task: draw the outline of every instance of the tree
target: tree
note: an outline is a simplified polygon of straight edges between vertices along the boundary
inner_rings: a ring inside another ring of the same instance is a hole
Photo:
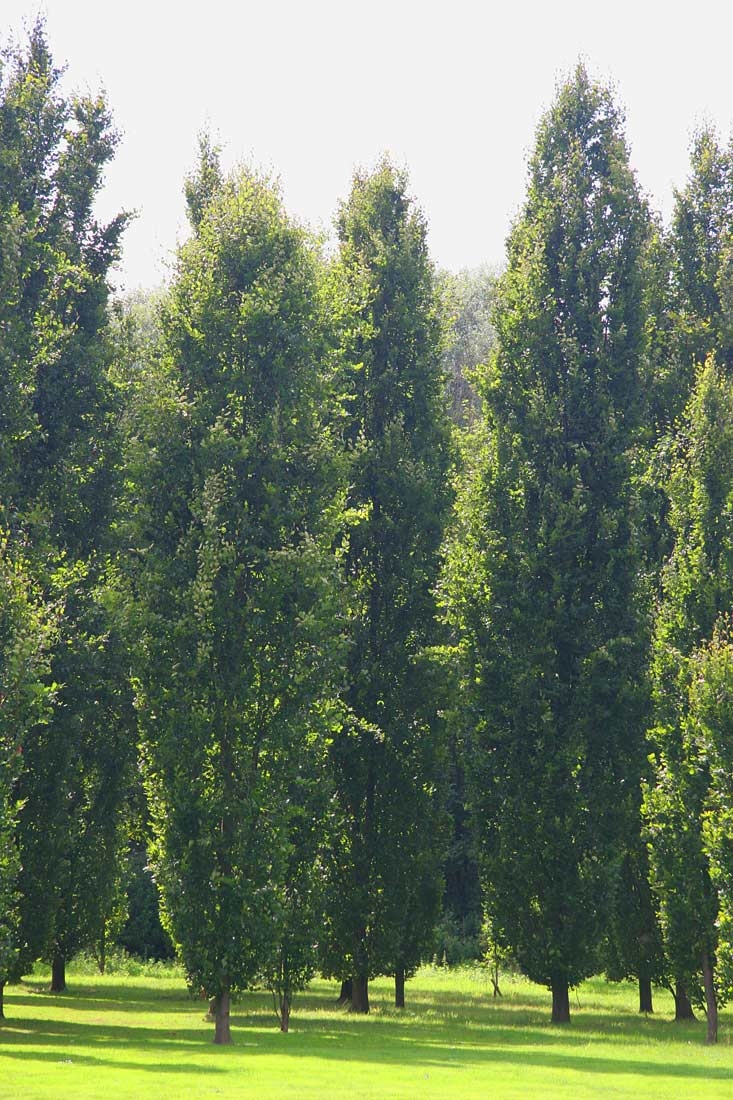
[[[448,553],[444,584],[449,619],[454,625],[471,730],[468,749],[471,806],[477,824],[488,913],[497,942],[509,948],[530,978],[551,988],[555,1023],[569,1019],[568,988],[595,970],[610,884],[618,864],[626,818],[624,793],[638,785],[644,753],[642,672],[644,661],[643,593],[639,592],[630,455],[640,420],[644,355],[643,257],[648,237],[648,216],[629,165],[619,112],[607,90],[591,81],[580,65],[540,125],[530,167],[527,200],[509,239],[508,270],[499,283],[496,313],[497,348],[480,381],[487,422],[477,428]]]
[[[690,721],[709,780],[701,818],[702,849],[708,862],[711,885],[717,901],[717,942],[714,952],[704,951],[701,957],[707,1022],[707,1042],[717,1042],[718,1005],[727,999],[733,986],[733,834],[733,785],[731,778],[733,731],[733,649],[729,614],[719,618],[711,640],[693,654],[689,698]]]
[[[63,95],[60,73],[49,54],[42,21],[36,22],[24,47],[9,46],[2,53],[0,91],[0,238],[4,247],[0,275],[0,313],[3,329],[2,412],[3,517],[12,539],[27,547],[28,569],[47,599],[64,608],[52,656],[50,677],[60,684],[48,722],[28,732],[24,752],[26,766],[17,781],[18,839],[21,855],[20,890],[22,906],[20,967],[50,949],[54,924],[64,889],[62,865],[72,844],[68,794],[73,780],[66,767],[83,724],[77,703],[85,708],[87,722],[94,722],[95,711],[83,688],[82,667],[73,667],[72,654],[84,651],[85,627],[73,617],[95,598],[81,590],[95,588],[103,571],[100,552],[113,495],[114,392],[107,376],[106,314],[109,270],[116,257],[126,215],[100,226],[93,212],[104,169],[117,142],[103,97]],[[97,887],[88,865],[79,886],[91,900]],[[103,740],[103,720],[93,741]],[[86,745],[92,744],[90,729],[85,726]]]
[[[673,260],[672,270],[673,302],[680,353],[687,381],[685,397],[693,386],[695,368],[715,352],[720,365],[733,366],[733,330],[730,325],[730,308],[731,236],[733,232],[733,165],[730,149],[722,149],[713,130],[705,127],[695,136],[691,151],[691,172],[685,187],[676,193],[670,240]]]
[[[719,618],[728,613],[733,595],[733,563],[730,552],[733,451],[733,386],[712,359],[699,372],[678,438],[668,487],[674,548],[663,574],[662,595],[655,629],[653,670],[655,723],[649,735],[654,754],[654,774],[645,791],[644,807],[653,881],[658,895],[665,948],[674,976],[684,982],[692,998],[702,1003],[701,977],[712,990],[718,939],[719,895],[711,873],[705,834],[711,787],[710,761],[694,713],[701,706],[695,685],[696,669],[708,666],[703,659]],[[709,1022],[715,1009],[708,996]]]
[[[11,551],[6,535],[0,542],[0,1018],[4,1016],[2,995],[5,983],[16,973],[20,942],[20,908],[19,885],[20,861],[16,835],[19,808],[17,794],[18,780],[24,769],[24,743],[29,730],[46,720],[52,701],[52,687],[48,679],[48,651],[51,645],[57,609],[44,604],[41,594],[28,577],[27,564]]]
[[[482,267],[442,277],[441,286],[444,298],[444,307],[449,318],[448,330],[449,334],[443,358],[449,388],[451,417],[457,424],[473,422],[480,410],[480,401],[472,381],[474,370],[487,359],[494,343],[495,335],[490,315],[493,304],[497,274],[487,267]]]
[[[276,188],[257,174],[243,170],[217,184],[196,209],[193,238],[180,250],[174,282],[162,311],[162,349],[139,378],[129,429],[128,468],[131,488],[128,564],[137,592],[141,662],[136,673],[146,781],[155,838],[152,865],[162,897],[167,927],[180,950],[191,985],[215,999],[215,1042],[230,1042],[230,996],[253,983],[283,937],[283,910],[308,791],[322,780],[324,754],[336,717],[332,703],[340,650],[331,540],[340,498],[337,470],[320,412],[326,401],[318,258],[307,236],[284,215]],[[198,183],[189,181],[189,203]]]
[[[438,555],[449,496],[447,481],[450,456],[440,356],[440,331],[424,219],[407,195],[407,179],[384,159],[372,174],[356,174],[350,196],[338,216],[340,252],[336,274],[341,296],[342,361],[340,375],[345,401],[343,439],[349,463],[348,524],[342,569],[350,591],[350,642],[345,699],[349,720],[333,744],[332,760],[341,813],[340,848],[334,853],[329,904],[329,941],[324,950],[324,967],[337,977],[351,980],[354,1011],[368,1011],[368,980],[378,972],[395,973],[397,1001],[403,1001],[404,981],[429,945],[439,900],[442,838],[440,784],[443,756],[434,682],[425,654],[436,638],[434,587],[438,571]]]

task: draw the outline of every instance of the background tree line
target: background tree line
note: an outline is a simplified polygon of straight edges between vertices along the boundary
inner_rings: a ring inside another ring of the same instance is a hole
[[[701,131],[668,228],[651,211],[630,168],[621,114],[610,93],[578,66],[539,125],[525,200],[510,235],[504,273],[436,274],[427,251],[427,227],[402,172],[384,158],[372,172],[358,172],[337,216],[333,255],[285,212],[276,184],[248,167],[226,174],[206,136],[185,188],[191,232],[161,293],[116,301],[109,281],[128,215],[99,225],[93,205],[117,139],[103,98],[65,96],[39,22],[24,45],[3,51],[0,80],[0,987],[46,958],[57,990],[73,954],[132,940],[128,900],[155,881],[163,921],[194,989],[211,998],[217,1042],[228,1042],[230,997],[259,982],[272,989],[285,1030],[293,997],[317,969],[338,980],[354,1011],[368,1012],[370,977],[394,974],[396,1005],[404,1005],[405,981],[424,958],[488,937],[494,951],[552,990],[553,1020],[569,1019],[569,989],[596,971],[639,980],[641,1010],[652,1011],[652,982],[673,991],[678,1016],[704,1005],[711,1042],[733,978],[733,765],[731,273],[733,153]]]

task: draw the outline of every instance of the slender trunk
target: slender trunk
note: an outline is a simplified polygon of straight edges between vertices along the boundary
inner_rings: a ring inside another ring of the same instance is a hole
[[[707,1027],[706,1044],[717,1044],[718,1034],[718,1008],[715,994],[713,966],[708,952],[703,952],[702,959],[702,964],[707,1020]]]
[[[351,1010],[356,1013],[365,1014],[369,1013],[368,978],[366,975],[354,975],[352,982],[352,991]]]
[[[281,1000],[280,1011],[280,1029],[282,1033],[287,1033],[289,1029],[290,1005],[290,999],[284,995]]]
[[[552,980],[551,988],[552,994],[552,1008],[551,1023],[570,1023],[569,994],[569,986],[567,980],[562,979]]]
[[[682,1022],[696,1019],[684,985],[679,979],[675,984],[673,994],[675,1005],[675,1022]]]
[[[60,993],[66,991],[65,968],[65,959],[62,954],[55,952],[52,958],[52,966],[50,991],[54,993]]]
[[[227,989],[216,996],[215,1001],[215,1028],[214,1043],[220,1045],[231,1044],[230,1019],[230,997],[229,990]]]
[[[352,998],[352,979],[350,978],[342,981],[339,995],[337,1003],[339,1005],[344,1005],[351,1002]]]
[[[653,1014],[653,1004],[652,983],[650,977],[639,976],[638,982],[639,992],[639,1013]]]
[[[404,967],[398,967],[395,972],[395,1008],[405,1009],[405,971]]]
[[[106,936],[104,928],[102,931],[99,947],[98,968],[101,974],[105,974],[106,962]]]
[[[0,1020],[5,1019],[4,1008],[4,993],[5,983],[3,980],[0,984]]]

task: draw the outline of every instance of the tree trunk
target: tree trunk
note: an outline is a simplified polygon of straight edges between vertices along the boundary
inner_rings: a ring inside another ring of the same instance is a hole
[[[351,1002],[352,998],[353,983],[351,978],[342,981],[339,996],[337,1002],[338,1005],[344,1005]]]
[[[54,953],[52,960],[51,982],[50,989],[51,993],[61,993],[66,990],[65,969],[65,960],[64,956],[58,953]]]
[[[4,993],[5,981],[0,982],[0,1020],[5,1019],[4,1010]]]
[[[405,1009],[405,971],[404,967],[398,967],[395,972],[395,1008]]]
[[[682,1022],[696,1019],[684,985],[679,979],[675,984],[673,994],[675,1005],[675,1022]]]
[[[702,966],[705,996],[707,1020],[707,1027],[706,1044],[717,1044],[718,1034],[718,1010],[714,986],[714,980],[713,967],[708,952],[703,952],[702,961]]]
[[[650,978],[640,976],[638,980],[639,992],[639,1013],[653,1014],[653,1006],[652,983]]]
[[[281,1000],[280,1011],[280,1029],[282,1033],[287,1033],[289,1029],[290,1005],[289,997],[283,996]]]
[[[369,1013],[368,978],[366,975],[355,975],[352,980],[352,989],[351,1010],[356,1013],[365,1014]]]
[[[220,1045],[231,1044],[230,1019],[230,995],[228,989],[215,996],[215,1028],[214,1043]]]
[[[569,996],[569,986],[567,980],[553,980],[551,987],[552,995],[552,1008],[551,1023],[570,1023]]]

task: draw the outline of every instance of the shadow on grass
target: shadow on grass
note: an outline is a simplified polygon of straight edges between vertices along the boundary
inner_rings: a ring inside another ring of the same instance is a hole
[[[498,1002],[470,993],[420,993],[403,1013],[376,999],[374,1015],[365,1019],[335,1008],[333,995],[325,988],[304,994],[297,1002],[291,1035],[280,1035],[266,993],[249,994],[232,1014],[234,1045],[223,1049],[213,1046],[213,1026],[202,1021],[206,1005],[187,996],[184,989],[141,982],[116,983],[112,981],[87,986],[81,983],[63,996],[44,992],[32,983],[8,989],[5,999],[8,1017],[0,1030],[0,1058],[25,1059],[98,1067],[111,1066],[165,1074],[225,1072],[258,1055],[311,1058],[342,1062],[459,1069],[491,1064],[567,1071],[730,1082],[733,1088],[733,1069],[713,1065],[702,1054],[704,1027],[701,1023],[679,1026],[658,1018],[644,1019],[628,1012],[619,1014],[579,1009],[571,1026],[559,1028],[549,1025],[546,1000],[540,992],[515,991]],[[677,1039],[692,1045],[682,1061],[660,1061],[658,1046]],[[40,1019],[20,1013],[37,1007],[41,1000],[54,1018]],[[94,1018],[108,1011],[123,1015],[123,1023],[79,1018],[85,1013]],[[587,1050],[590,1042],[604,1045],[601,1052]],[[226,1051],[232,1060],[222,1065],[218,1056]],[[645,1057],[645,1047],[654,1047],[654,1057]],[[146,1014],[146,1023],[135,1023],[135,1017]]]

